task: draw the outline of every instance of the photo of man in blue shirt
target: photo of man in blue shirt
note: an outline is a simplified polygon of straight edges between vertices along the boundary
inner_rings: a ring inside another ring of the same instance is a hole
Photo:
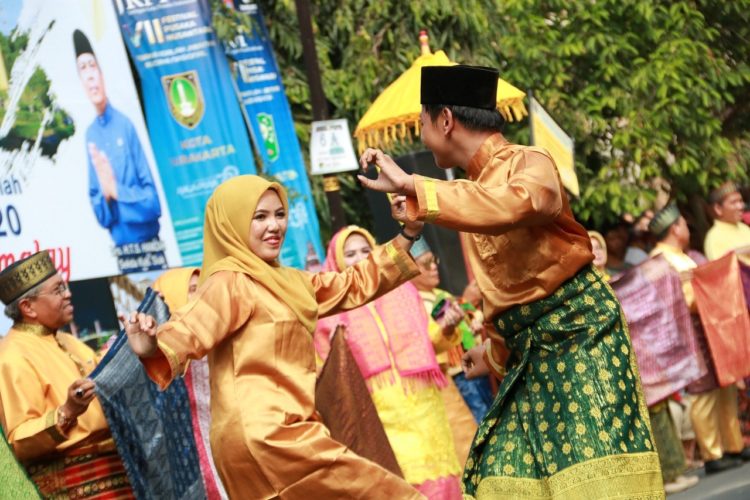
[[[80,30],[75,30],[73,36],[78,74],[86,94],[96,110],[97,116],[87,129],[86,138],[89,169],[89,194],[94,212],[100,225],[110,231],[114,244],[118,247],[129,244],[157,241],[160,225],[161,208],[153,177],[135,128],[129,118],[113,107],[107,97],[103,75],[89,40]]]

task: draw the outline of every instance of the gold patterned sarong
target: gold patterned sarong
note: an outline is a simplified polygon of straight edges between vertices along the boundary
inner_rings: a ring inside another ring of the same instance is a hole
[[[508,374],[501,383],[497,397],[478,430],[464,471],[463,484],[466,499],[515,498],[523,499],[664,498],[664,493],[658,457],[654,449],[648,414],[624,317],[614,294],[599,272],[587,266],[547,298],[508,310],[495,319],[495,325],[511,352]]]

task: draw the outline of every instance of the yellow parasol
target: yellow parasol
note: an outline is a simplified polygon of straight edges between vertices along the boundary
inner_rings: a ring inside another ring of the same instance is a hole
[[[421,67],[426,66],[440,66],[455,65],[442,50],[432,53],[429,48],[427,33],[423,30],[420,34],[421,55],[413,62],[410,68],[386,88],[377,98],[361,119],[354,133],[357,140],[360,153],[367,147],[389,148],[397,140],[404,140],[411,128],[418,135],[419,130]],[[501,79],[498,83],[497,98],[498,108],[507,121],[518,121],[528,114],[523,102],[525,93]]]

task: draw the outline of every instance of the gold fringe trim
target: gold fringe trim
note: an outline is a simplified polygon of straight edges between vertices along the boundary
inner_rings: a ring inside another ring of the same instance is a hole
[[[407,114],[378,122],[363,129],[358,128],[353,135],[357,139],[359,155],[363,153],[365,149],[370,148],[390,149],[397,142],[411,142],[414,137],[418,137],[420,133],[419,119],[418,115]],[[522,98],[505,99],[497,103],[497,108],[507,121],[520,121],[528,114]]]
[[[595,459],[573,465],[545,479],[538,479],[496,476],[487,477],[480,480],[475,497],[464,494],[464,500],[502,499],[520,499],[553,500],[614,498],[631,499],[661,499],[665,497],[657,452],[646,452],[623,455],[614,455]]]

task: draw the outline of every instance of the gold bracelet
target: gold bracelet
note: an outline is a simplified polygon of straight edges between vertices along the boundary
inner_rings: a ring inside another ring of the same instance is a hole
[[[64,431],[73,426],[77,420],[76,417],[69,417],[62,411],[62,406],[58,407],[56,412],[57,414],[57,423],[58,427]]]

